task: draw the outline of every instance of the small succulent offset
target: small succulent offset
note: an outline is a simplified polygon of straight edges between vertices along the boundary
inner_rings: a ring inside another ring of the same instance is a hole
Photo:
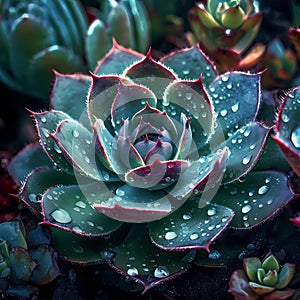
[[[195,7],[190,10],[189,15],[189,19],[193,34],[189,39],[194,43],[199,42],[203,50],[216,61],[219,70],[223,71],[236,69],[243,70],[251,68],[260,61],[264,52],[265,48],[262,44],[256,44],[244,58],[242,56],[252,43],[256,37],[260,27],[263,15],[259,10],[257,1],[247,0],[229,0],[223,1],[209,0],[196,2]]]
[[[287,288],[293,278],[295,271],[295,264],[286,263],[281,267],[275,256],[271,252],[262,260],[256,257],[245,258],[243,261],[244,270],[238,270],[232,273],[229,285],[230,286],[229,291],[234,296],[235,300],[258,299],[270,300],[281,299],[288,299],[294,295],[295,290]]]
[[[99,63],[94,72],[89,76],[56,73],[56,78],[51,96],[51,108],[47,111],[33,113],[41,143],[28,145],[15,156],[8,168],[11,175],[21,186],[19,198],[44,219],[42,224],[51,228],[53,245],[62,258],[82,264],[106,260],[115,269],[142,284],[144,291],[187,270],[197,250],[209,250],[211,243],[217,239],[227,227],[250,228],[263,222],[272,216],[294,197],[285,174],[265,167],[264,159],[261,155],[269,138],[271,129],[256,121],[260,100],[260,74],[235,72],[218,75],[214,66],[197,46],[173,52],[157,61],[152,58],[150,50],[145,56],[114,43],[112,49]]]
[[[16,299],[31,299],[39,294],[38,285],[43,285],[49,283],[61,274],[57,264],[57,256],[55,251],[50,246],[50,239],[49,232],[40,226],[31,228],[26,228],[21,220],[0,223],[0,278],[1,286],[0,290],[3,297],[16,297]]]

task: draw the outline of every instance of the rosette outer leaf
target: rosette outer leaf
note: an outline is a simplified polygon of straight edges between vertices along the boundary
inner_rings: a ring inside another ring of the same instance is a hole
[[[259,190],[269,175],[282,181],[271,190],[274,201],[264,213],[250,222],[253,226],[267,219],[294,195],[289,190],[286,175],[261,171],[259,183],[252,180],[251,171],[260,158],[271,131],[255,120],[260,101],[260,74],[251,74],[239,72],[218,76],[214,67],[197,47],[176,51],[163,58],[158,62],[152,58],[150,50],[146,56],[118,46],[115,41],[113,48],[99,63],[95,73],[90,76],[56,74],[50,111],[33,113],[40,139],[40,145],[28,146],[15,157],[8,169],[21,187],[19,198],[35,212],[43,216],[42,224],[51,228],[53,243],[63,258],[78,263],[107,261],[122,273],[133,277],[144,286],[144,291],[185,271],[195,256],[196,251],[209,251],[210,246],[233,221],[235,227],[240,227],[240,204],[245,198],[237,192],[236,197],[229,197],[228,191],[234,188],[245,188],[241,181],[245,176],[253,189]],[[258,204],[268,201],[261,193]],[[176,63],[184,58],[184,69]],[[275,197],[279,189],[282,193],[279,200]],[[185,71],[185,67],[190,71],[191,77]],[[174,249],[180,251],[170,255]]]

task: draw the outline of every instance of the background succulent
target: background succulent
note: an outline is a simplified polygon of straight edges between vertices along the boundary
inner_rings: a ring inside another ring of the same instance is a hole
[[[259,10],[258,1],[246,0],[237,0],[221,1],[209,0],[196,2],[194,7],[189,11],[189,19],[191,28],[193,34],[189,36],[189,40],[193,44],[200,41],[201,48],[210,56],[215,60],[219,70],[223,72],[228,70],[239,69],[249,69],[259,62],[264,52],[265,48],[262,44],[255,44],[246,57],[242,57],[245,51],[250,47],[257,35],[260,28],[263,15]]]
[[[235,72],[218,75],[214,67],[198,46],[173,52],[156,62],[149,51],[146,56],[120,46],[114,41],[113,49],[100,61],[92,76],[57,74],[51,96],[50,110],[42,112],[33,112],[41,144],[32,144],[23,149],[9,165],[9,172],[21,187],[19,198],[44,219],[42,224],[51,228],[53,242],[61,257],[82,264],[105,260],[121,273],[142,283],[144,292],[161,282],[185,271],[196,254],[196,250],[209,250],[211,244],[229,227],[240,229],[250,228],[260,224],[272,216],[294,197],[285,174],[276,170],[268,158],[262,155],[265,146],[269,144],[271,129],[258,122],[256,118],[260,104],[260,74]]]
[[[286,263],[281,267],[275,256],[270,253],[262,260],[256,257],[251,257],[243,259],[243,264],[244,270],[236,270],[231,276],[229,284],[229,292],[234,295],[235,300],[254,299],[263,299],[267,300],[278,299],[291,299],[296,290],[286,288],[289,284],[293,277],[295,272],[295,264]]]
[[[11,299],[32,299],[39,295],[38,285],[43,285],[52,281],[61,274],[56,261],[57,257],[55,251],[50,246],[50,239],[49,232],[44,228],[30,224],[25,227],[24,223],[20,220],[0,223],[0,289],[2,297],[11,297]]]

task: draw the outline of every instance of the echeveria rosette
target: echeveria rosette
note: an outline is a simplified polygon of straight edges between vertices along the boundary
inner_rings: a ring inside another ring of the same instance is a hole
[[[113,48],[101,61],[92,76],[66,75],[57,73],[51,98],[51,110],[42,112],[33,112],[41,144],[29,145],[14,158],[9,167],[10,173],[21,186],[19,198],[44,218],[43,225],[51,227],[53,242],[60,255],[66,259],[79,263],[85,263],[106,260],[120,272],[133,277],[144,285],[145,291],[162,281],[174,277],[187,269],[197,250],[203,249],[209,251],[210,246],[232,222],[234,227],[241,228],[252,227],[266,220],[293,197],[284,174],[274,171],[250,172],[260,157],[271,130],[255,120],[260,102],[260,75],[240,72],[228,73],[218,76],[214,67],[197,46],[174,52],[157,61],[152,58],[150,50],[146,56],[124,48],[114,42]],[[246,203],[245,194],[256,194],[255,201]]]
[[[275,131],[273,138],[280,147],[290,165],[296,174],[300,177],[300,121],[299,117],[300,101],[300,94],[299,87],[292,89],[286,93],[285,97],[279,109]]]
[[[293,278],[295,271],[295,264],[287,263],[281,266],[275,256],[271,252],[262,259],[255,257],[251,257],[243,259],[243,265],[244,269],[234,271],[229,282],[229,292],[234,296],[235,300],[260,299],[268,300],[283,299],[291,299],[296,290],[287,288]]]
[[[257,64],[261,59],[264,52],[265,48],[262,44],[256,44],[248,53],[245,57],[241,56],[249,47],[256,37],[260,27],[263,16],[255,2],[251,0],[235,0],[223,1],[210,0],[206,1],[200,1],[195,3],[195,7],[189,11],[189,20],[193,33],[189,38],[191,43],[200,42],[201,48],[212,57],[216,61],[218,68],[222,71],[237,69],[241,70],[245,70],[250,68]]]

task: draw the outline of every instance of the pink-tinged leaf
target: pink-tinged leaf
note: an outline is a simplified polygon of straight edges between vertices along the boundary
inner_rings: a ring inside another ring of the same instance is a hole
[[[213,204],[209,204],[201,208],[198,207],[198,201],[189,199],[181,207],[171,214],[161,220],[149,223],[149,228],[150,236],[153,242],[159,247],[165,250],[180,250],[203,249],[209,252],[210,245],[228,226],[233,216],[233,212],[229,208]]]
[[[46,245],[38,245],[40,246],[30,249],[29,251],[31,258],[37,263],[37,267],[34,269],[32,274],[30,278],[30,282],[40,285],[49,283],[59,276],[62,275],[57,264],[57,256],[55,251],[50,246]]]
[[[257,114],[260,103],[260,82],[261,74],[251,74],[240,72],[224,73],[214,81],[210,86],[209,91],[216,113],[219,127],[225,137],[226,138],[235,131],[237,127],[240,128],[254,120]]]
[[[54,110],[63,111],[67,112],[73,118],[82,122],[86,125],[88,124],[87,112],[87,108],[86,101],[89,90],[92,83],[92,77],[80,74],[62,74],[55,71],[55,79],[51,95],[50,102],[50,107]]]
[[[128,230],[123,226],[119,229],[107,235],[99,236],[95,236],[83,235],[75,234],[57,227],[51,227],[51,243],[58,253],[59,257],[63,260],[72,262],[72,263],[80,265],[84,265],[104,262],[112,256],[111,247],[118,245],[122,242],[126,235]]]
[[[152,91],[151,91],[145,87],[133,84],[127,85],[120,83],[118,92],[111,107],[111,111],[112,123],[116,129],[120,128],[122,123],[122,119],[131,119],[137,111],[142,110],[147,102],[151,107],[156,107],[157,100],[155,96]]]
[[[209,60],[209,59],[200,48],[198,44],[193,47],[174,51],[168,55],[163,57],[160,61],[162,63],[166,66],[174,70],[178,77],[182,79],[194,80],[198,80],[201,75],[203,80],[204,85],[208,87],[211,82],[215,79],[217,75],[217,71],[212,61]]]
[[[100,165],[99,165],[96,157],[95,146],[95,142],[92,133],[85,128],[78,122],[74,120],[65,120],[60,123],[55,133],[50,135],[55,142],[58,146],[62,154],[68,160],[75,170],[77,170],[84,175],[85,175],[96,180],[106,180],[101,173]]]
[[[123,175],[132,169],[144,166],[144,162],[142,158],[138,152],[133,146],[129,138],[118,137],[114,142],[113,146],[112,147],[111,156],[114,170],[120,175]]]
[[[127,237],[122,244],[112,249],[112,251],[116,253],[109,262],[112,267],[118,272],[127,277],[128,276],[141,283],[144,287],[143,294],[158,285],[166,281],[170,280],[188,270],[189,264],[187,257],[190,256],[191,252],[168,252],[154,246],[149,239],[147,227],[142,224],[135,224],[131,229]]]
[[[144,189],[135,188],[128,185],[123,185],[116,190],[114,195],[107,200],[93,205],[93,207],[101,213],[113,219],[126,222],[135,223],[142,223],[149,222],[160,219],[169,214],[172,210],[171,204],[168,198],[163,191],[151,191]]]
[[[255,165],[257,161],[262,153],[267,139],[270,131],[270,129],[265,127],[261,124],[252,122],[241,128],[231,135],[224,143],[220,145],[220,148],[224,147],[225,144],[228,149],[230,154],[226,166],[226,170],[223,179],[223,183],[233,182],[239,178],[246,175]]]
[[[134,169],[125,174],[125,181],[132,186],[139,188],[147,188],[153,190],[164,188],[169,186],[173,184],[183,175],[186,170],[190,165],[189,161],[182,160],[178,160],[160,161],[156,158],[152,164],[151,164]]]
[[[163,94],[165,89],[172,81],[176,79],[176,76],[167,68],[162,64],[154,60],[151,55],[150,50],[142,61],[141,61],[132,65],[125,71],[124,76],[128,77],[138,84],[145,86],[154,92],[154,93],[158,99],[162,99]]]
[[[97,236],[102,236],[114,231],[120,227],[122,223],[107,217],[96,210],[92,207],[93,203],[98,202],[105,201],[114,195],[113,194],[104,183],[94,183],[78,186],[76,185],[53,187],[47,190],[44,194],[42,200],[44,219],[42,224],[57,227],[80,235]]]
[[[34,170],[30,173],[26,179],[25,183],[24,183],[18,196],[23,202],[27,204],[30,209],[37,213],[41,213],[42,211],[41,205],[42,195],[49,187],[58,185],[62,185],[77,184],[76,177],[75,177],[50,167],[41,167]]]
[[[201,78],[195,81],[175,81],[168,86],[164,94],[163,102],[164,108],[169,115],[176,120],[179,121],[182,113],[186,114],[186,117],[191,119],[191,127],[193,130],[193,139],[197,147],[199,148],[204,145],[207,140],[211,135],[213,130],[213,125],[215,121],[212,104],[206,91],[203,86]]]
[[[279,112],[275,130],[276,132],[274,139],[278,144],[281,148],[286,158],[295,172],[299,175],[300,173],[300,128],[299,124],[300,120],[299,114],[300,104],[300,89],[299,87],[292,90],[287,94],[280,107],[280,111]]]
[[[60,149],[53,139],[49,135],[55,132],[59,123],[64,120],[73,120],[70,116],[65,113],[59,111],[51,110],[52,111],[47,111],[39,113],[32,113],[35,119],[39,137],[44,150],[46,152],[53,162],[57,164],[59,168],[63,169],[66,173],[73,174],[73,169],[68,160],[65,158]]]
[[[112,49],[108,52],[104,58],[100,60],[94,72],[95,74],[100,75],[107,75],[112,74],[121,75],[125,69],[134,63],[142,59],[145,56],[141,54],[130,49],[125,48],[121,46],[113,39],[113,45]]]
[[[172,119],[167,112],[163,112],[153,107],[152,107],[147,103],[143,106],[145,107],[136,113],[129,122],[129,131],[132,132],[136,132],[135,128],[136,129],[142,121],[144,123],[148,123],[152,126],[160,131],[162,135],[167,137],[173,142],[177,140],[178,133],[175,125]],[[141,134],[135,134],[136,138],[141,137]],[[152,134],[156,132],[151,131],[147,134]]]
[[[255,282],[249,282],[249,285],[250,287],[257,295],[262,296],[270,294],[276,289],[273,287],[268,286],[259,284]]]
[[[53,162],[49,158],[44,151],[42,147],[39,143],[35,143],[26,146],[12,159],[8,166],[8,171],[11,177],[21,186],[24,182],[29,173],[31,173],[35,169],[39,167],[45,166],[54,167]]]
[[[291,289],[288,289],[284,290],[276,290],[274,291],[269,295],[264,296],[264,300],[277,300],[292,299],[294,298],[290,298],[295,294],[295,290]]]
[[[287,176],[282,173],[274,171],[259,171],[249,173],[241,183],[239,181],[229,184],[220,187],[212,202],[231,208],[234,211],[235,215],[230,225],[235,228],[249,228],[260,224],[273,216],[277,213],[294,198],[294,194],[290,188]]]
[[[235,298],[237,300],[255,300],[260,298],[260,296],[255,293],[250,287],[249,284],[249,280],[243,270],[237,270],[232,273],[229,284],[229,288],[228,292],[232,294]]]
[[[148,122],[145,122],[142,114],[139,118],[139,123],[137,123],[137,120],[132,121],[130,120],[124,120],[123,125],[120,131],[120,133],[123,137],[130,136],[130,138],[134,143],[138,138],[145,137],[146,139],[146,136],[152,134],[156,136],[159,136],[162,132],[161,128],[166,126],[166,122],[170,122],[166,115],[161,115],[158,117],[154,117],[155,122],[154,126]],[[157,124],[156,120],[160,122]],[[160,123],[161,121],[166,121],[164,122]],[[177,136],[175,135],[174,139]],[[174,128],[172,125],[172,129]],[[169,130],[167,133],[169,134]]]
[[[37,264],[31,257],[26,249],[19,247],[13,247],[10,251],[10,255],[9,259],[10,261],[11,275],[10,280],[16,284],[24,283],[29,281],[33,271],[37,266]]]
[[[88,98],[88,112],[91,124],[94,124],[96,119],[101,119],[105,122],[106,126],[112,127],[111,122],[111,117],[110,115],[112,106],[115,98],[118,92],[122,80],[125,84],[129,84],[130,82],[129,80],[120,78],[119,76],[100,76],[92,75],[92,86]]]
[[[205,206],[209,200],[211,200],[220,184],[226,166],[226,162],[228,158],[228,151],[226,148],[224,149],[212,154],[205,157],[201,157],[197,160],[192,162],[185,172],[180,176],[175,186],[168,189],[169,194],[176,199],[172,205],[175,207],[179,207],[184,201],[183,199],[187,200],[193,193],[197,195],[202,191],[206,192],[205,197]],[[203,204],[200,197],[199,202],[199,208]]]

